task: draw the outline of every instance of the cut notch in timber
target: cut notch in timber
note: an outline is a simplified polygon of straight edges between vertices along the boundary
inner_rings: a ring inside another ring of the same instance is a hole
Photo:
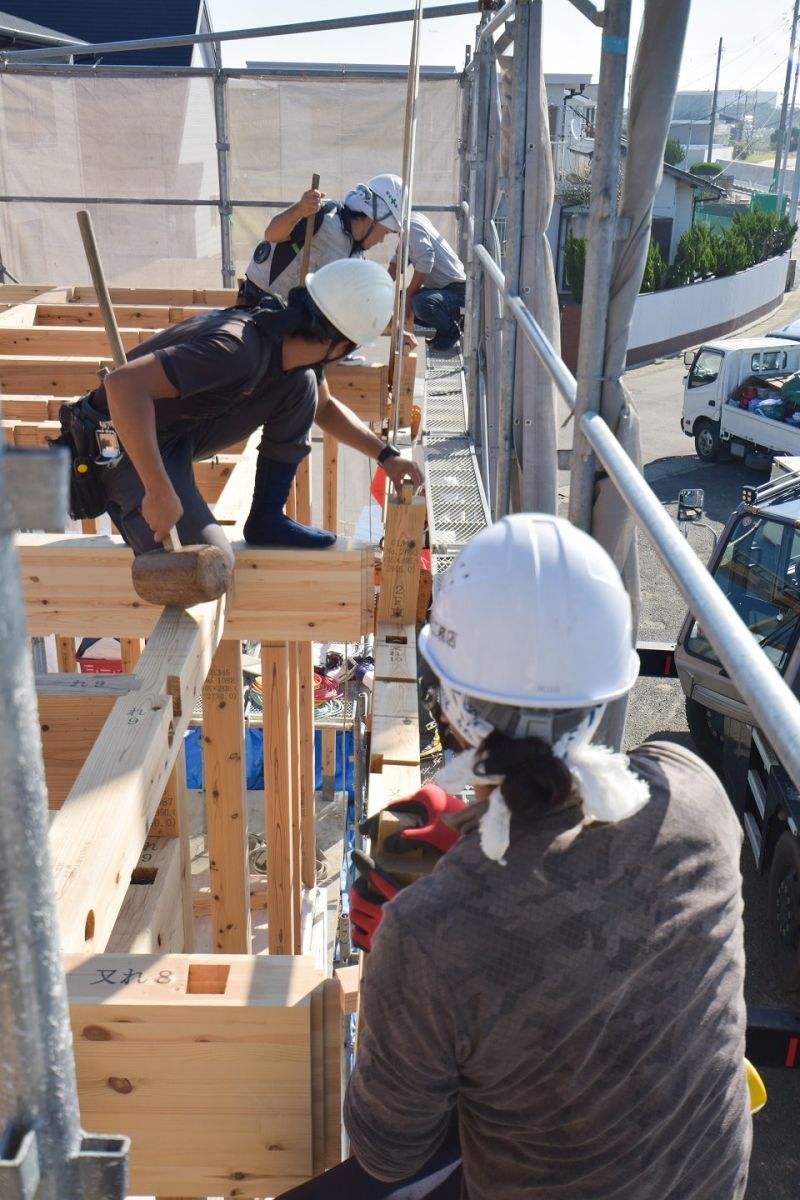
[[[187,994],[224,995],[227,987],[230,973],[230,964],[222,963],[207,963],[189,964],[188,969],[186,989]]]

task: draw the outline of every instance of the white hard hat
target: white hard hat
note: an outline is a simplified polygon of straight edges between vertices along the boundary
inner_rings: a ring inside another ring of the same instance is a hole
[[[615,565],[600,544],[564,519],[544,514],[525,513],[508,516],[477,534],[456,556],[434,600],[430,622],[420,633],[419,649],[443,683],[469,697],[521,708],[576,709],[605,703],[627,693],[639,673],[639,660],[632,644],[631,604]]]
[[[378,222],[395,231],[400,231],[403,194],[403,183],[401,178],[394,174],[385,173],[374,177],[368,181],[367,186],[386,206],[387,214],[375,218]]]
[[[393,313],[395,284],[386,270],[375,262],[357,258],[335,260],[305,277],[305,285],[312,299],[323,314],[343,336],[358,345],[368,344],[376,339],[385,329]]]

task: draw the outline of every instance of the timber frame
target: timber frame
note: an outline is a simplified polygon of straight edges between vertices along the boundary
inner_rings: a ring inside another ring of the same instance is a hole
[[[257,437],[197,469],[200,488],[234,543],[236,563],[232,587],[224,599],[185,611],[146,606],[131,589],[129,549],[87,522],[82,533],[18,535],[29,635],[56,638],[59,673],[37,676],[40,728],[52,818],[50,842],[84,1124],[99,1132],[124,1131],[133,1135],[130,1189],[162,1197],[265,1196],[293,1186],[340,1160],[343,1014],[355,1012],[358,984],[350,968],[331,979],[304,953],[300,906],[316,885],[312,641],[354,641],[376,629],[368,806],[371,812],[420,786],[414,626],[425,502],[404,496],[388,501],[383,569],[376,624],[374,549],[340,542],[324,552],[252,549],[236,542],[252,488]],[[107,358],[92,289],[44,290],[0,315],[0,382],[5,440],[16,447],[40,446],[57,431],[58,404],[94,385]],[[268,858],[266,885],[254,896],[249,872],[241,685],[243,640],[260,641],[264,711],[264,821]],[[233,292],[143,292],[111,290],[126,349],[138,344],[159,327],[233,298]],[[201,898],[192,891],[183,736],[201,700],[210,887]],[[340,366],[331,390],[376,426],[385,416],[388,368],[378,362]],[[75,636],[113,636],[121,639],[123,674],[87,676],[76,671]],[[324,524],[336,529],[336,446],[325,439]],[[210,917],[214,955],[192,953],[197,900]],[[300,470],[286,511],[310,520],[310,471]],[[267,909],[269,954],[252,955],[251,910]]]

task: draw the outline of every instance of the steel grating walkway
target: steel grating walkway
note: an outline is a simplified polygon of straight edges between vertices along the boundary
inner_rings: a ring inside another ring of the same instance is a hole
[[[463,368],[459,348],[446,353],[428,350],[426,369],[426,401],[423,440],[432,571],[434,586],[451,564],[458,550],[491,520],[472,441],[468,432]]]

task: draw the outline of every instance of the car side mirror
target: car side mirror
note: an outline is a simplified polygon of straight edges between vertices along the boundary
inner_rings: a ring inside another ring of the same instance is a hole
[[[694,352],[690,350],[684,351],[683,360],[684,364],[687,368],[691,368],[693,364],[695,356]]]

